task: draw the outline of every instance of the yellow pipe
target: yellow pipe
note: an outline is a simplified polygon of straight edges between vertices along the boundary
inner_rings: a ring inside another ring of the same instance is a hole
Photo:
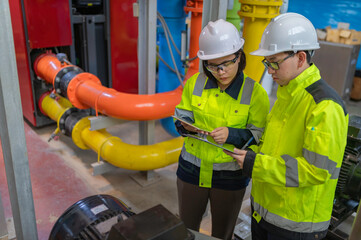
[[[72,107],[72,105],[68,99],[67,101],[67,99],[54,94],[54,98],[50,96],[49,92],[47,94],[43,96],[40,100],[40,108],[42,112],[46,114],[49,118],[57,122],[58,122],[58,120],[62,115],[68,108]]]
[[[108,133],[105,129],[93,131],[90,131],[90,124],[89,117],[84,117],[75,124],[72,131],[72,140],[80,149],[92,149],[107,162],[115,166],[126,169],[142,171],[151,170],[164,167],[177,162],[183,143],[183,138],[181,137],[176,138],[166,141],[151,145],[133,145],[122,142],[122,140]],[[42,98],[41,105],[42,111],[52,119],[56,121],[59,127],[59,121],[61,117],[68,108],[72,106],[70,102],[66,99],[57,95],[53,98],[48,95]]]
[[[282,0],[238,0],[241,4],[241,9],[238,13],[241,18],[244,18],[243,35],[245,39],[245,44],[243,49],[246,55],[247,62],[245,70],[244,70],[246,74],[259,83],[263,74],[265,68],[261,61],[262,61],[263,57],[250,55],[250,51],[251,52],[258,49],[261,38],[264,31],[270,20],[278,15],[283,2]]]
[[[84,128],[81,132],[81,137],[85,145],[89,147],[99,154],[104,160],[113,165],[125,169],[142,171],[151,170],[164,167],[174,163],[177,161],[182,147],[183,141],[181,137],[176,138],[163,142],[151,145],[133,145],[122,142],[122,140],[113,136],[104,130],[90,131],[89,128]]]

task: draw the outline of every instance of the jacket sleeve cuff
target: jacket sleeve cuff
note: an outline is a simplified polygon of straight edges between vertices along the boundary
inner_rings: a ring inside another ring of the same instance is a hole
[[[253,136],[250,130],[246,129],[240,129],[236,128],[228,127],[229,132],[228,136],[226,140],[226,143],[235,145],[238,148],[242,148],[247,141]],[[254,140],[253,141],[248,145],[252,145]]]
[[[178,133],[182,136],[186,136],[186,134],[189,134],[189,130],[188,132],[183,126],[179,120],[176,120],[175,122],[175,126]]]
[[[248,150],[244,160],[243,167],[243,174],[248,177],[251,178],[252,178],[252,173],[255,160],[256,156],[256,153],[250,150]]]

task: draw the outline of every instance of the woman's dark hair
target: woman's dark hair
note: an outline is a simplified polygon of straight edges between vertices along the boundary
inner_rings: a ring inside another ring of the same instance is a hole
[[[245,69],[246,65],[246,58],[245,54],[242,49],[241,49],[234,53],[232,53],[236,55],[238,54],[240,59],[238,67],[238,70],[236,76]],[[204,72],[206,76],[210,78],[213,77],[212,73],[209,71],[208,70],[205,65],[206,61],[202,61],[203,72]]]

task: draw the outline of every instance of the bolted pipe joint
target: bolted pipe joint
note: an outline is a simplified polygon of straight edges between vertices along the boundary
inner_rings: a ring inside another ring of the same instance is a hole
[[[74,78],[79,74],[83,72],[83,70],[76,66],[67,66],[69,67],[65,67],[60,70],[59,71],[55,77],[54,82],[54,88],[57,93],[65,97],[69,97],[67,95],[68,84],[69,86],[70,81]]]
[[[68,108],[61,116],[58,121],[58,126],[60,131],[65,135],[71,137],[74,126],[76,125],[78,121],[85,117],[89,116],[89,113],[86,111],[82,110],[72,107],[73,108]]]

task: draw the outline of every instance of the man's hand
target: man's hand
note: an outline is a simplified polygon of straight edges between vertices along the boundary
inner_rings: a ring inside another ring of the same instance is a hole
[[[214,140],[217,144],[224,144],[226,141],[228,137],[229,133],[229,131],[227,127],[221,127],[214,129],[210,134],[210,135]]]
[[[226,150],[223,150],[226,154],[232,157],[236,160],[239,165],[241,169],[243,169],[243,165],[245,157],[247,153],[247,151],[238,149],[239,148],[234,148],[234,151],[235,153],[230,152]]]

